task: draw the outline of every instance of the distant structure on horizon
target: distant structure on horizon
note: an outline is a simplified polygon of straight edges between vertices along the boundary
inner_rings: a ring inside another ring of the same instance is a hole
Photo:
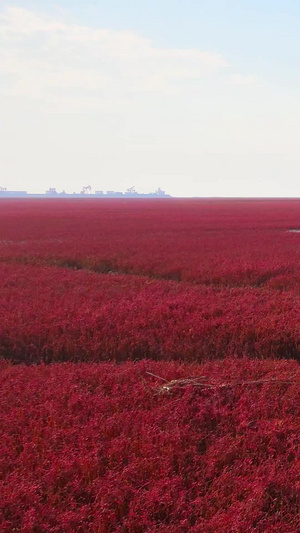
[[[120,198],[124,197],[129,198],[150,197],[170,197],[170,195],[166,194],[166,192],[159,188],[154,192],[152,193],[138,193],[133,186],[132,188],[127,189],[125,193],[118,191],[108,191],[105,193],[102,191],[95,191],[95,196],[100,197],[109,197]]]
[[[0,187],[0,197],[23,197],[27,196],[27,191],[10,191],[3,187]]]
[[[3,187],[0,187],[0,198],[17,197],[50,197],[54,198],[59,197],[80,198],[115,198],[171,198],[171,195],[168,194],[163,190],[159,188],[153,193],[140,193],[136,191],[134,187],[128,188],[125,192],[109,190],[110,191],[95,191],[95,193],[91,193],[91,185],[82,187],[81,193],[66,193],[65,191],[59,192],[54,188],[50,188],[43,194],[37,194],[27,193],[27,191],[10,191]]]

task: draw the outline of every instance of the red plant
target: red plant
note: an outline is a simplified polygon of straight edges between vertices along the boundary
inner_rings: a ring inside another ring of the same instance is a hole
[[[279,276],[282,287],[282,277],[288,276],[288,284],[299,287],[300,234],[287,232],[300,226],[300,204],[298,200],[139,200],[32,200],[0,200],[0,260],[25,262],[31,264],[45,264],[77,268],[86,268],[105,273],[112,271],[123,273],[140,274],[158,278],[180,280],[230,287],[243,286],[261,286]]]
[[[0,423],[2,438],[0,461],[0,529],[5,533],[13,531],[32,532],[142,532],[146,531],[226,533],[240,531],[264,533],[274,531],[295,532],[299,530],[300,478],[299,470],[300,392],[300,373],[296,362],[242,361],[227,360],[225,364],[188,365],[150,362],[94,365],[78,364],[2,368],[0,375]],[[204,375],[207,387],[197,387],[190,384],[174,387],[168,392],[162,392],[163,377],[166,381]]]
[[[289,358],[299,359],[300,341],[300,234],[288,230],[300,228],[300,202],[296,200],[184,200],[115,201],[90,199],[85,201],[23,200],[0,201],[0,274],[2,279],[0,297],[0,532],[55,533],[87,532],[108,533],[191,533],[295,533],[300,530],[299,511],[299,407],[300,375],[297,361],[278,361]]]
[[[0,355],[15,362],[90,361],[141,359],[145,357],[166,360],[202,361],[208,359],[224,358],[228,355],[279,358],[298,358],[300,347],[299,317],[300,309],[300,294],[290,291],[285,293],[269,288],[240,288],[230,289],[199,286],[163,280],[150,280],[146,277],[123,275],[101,275],[83,271],[77,272],[66,269],[0,264],[0,273],[3,280],[0,296]]]

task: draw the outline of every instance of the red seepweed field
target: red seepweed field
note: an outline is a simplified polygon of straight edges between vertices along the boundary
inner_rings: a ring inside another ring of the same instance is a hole
[[[1,443],[0,466],[0,531],[9,532],[185,533],[300,532],[300,400],[300,227],[300,200],[73,200],[0,200],[0,272],[1,276],[0,311],[0,411]]]

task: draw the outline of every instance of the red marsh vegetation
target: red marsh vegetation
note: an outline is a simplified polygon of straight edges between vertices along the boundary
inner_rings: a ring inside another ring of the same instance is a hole
[[[25,200],[0,201],[0,358],[1,457],[0,462],[0,530],[6,533],[19,532],[176,533],[299,532],[300,494],[299,459],[300,329],[300,232],[300,206],[300,200],[73,200]]]

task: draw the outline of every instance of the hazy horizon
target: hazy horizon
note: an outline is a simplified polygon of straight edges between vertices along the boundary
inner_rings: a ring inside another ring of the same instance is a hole
[[[12,190],[26,190],[30,193],[42,193],[51,187],[71,193],[89,185],[95,190],[124,191],[133,185],[139,193],[153,192],[159,187],[175,197],[300,197],[300,140],[299,63],[298,59],[300,7],[295,1],[257,0],[241,2],[216,0],[205,1],[157,0],[146,4],[113,0],[109,2],[60,0],[54,5],[49,0],[3,1],[0,8],[0,93],[1,169],[0,186]]]

